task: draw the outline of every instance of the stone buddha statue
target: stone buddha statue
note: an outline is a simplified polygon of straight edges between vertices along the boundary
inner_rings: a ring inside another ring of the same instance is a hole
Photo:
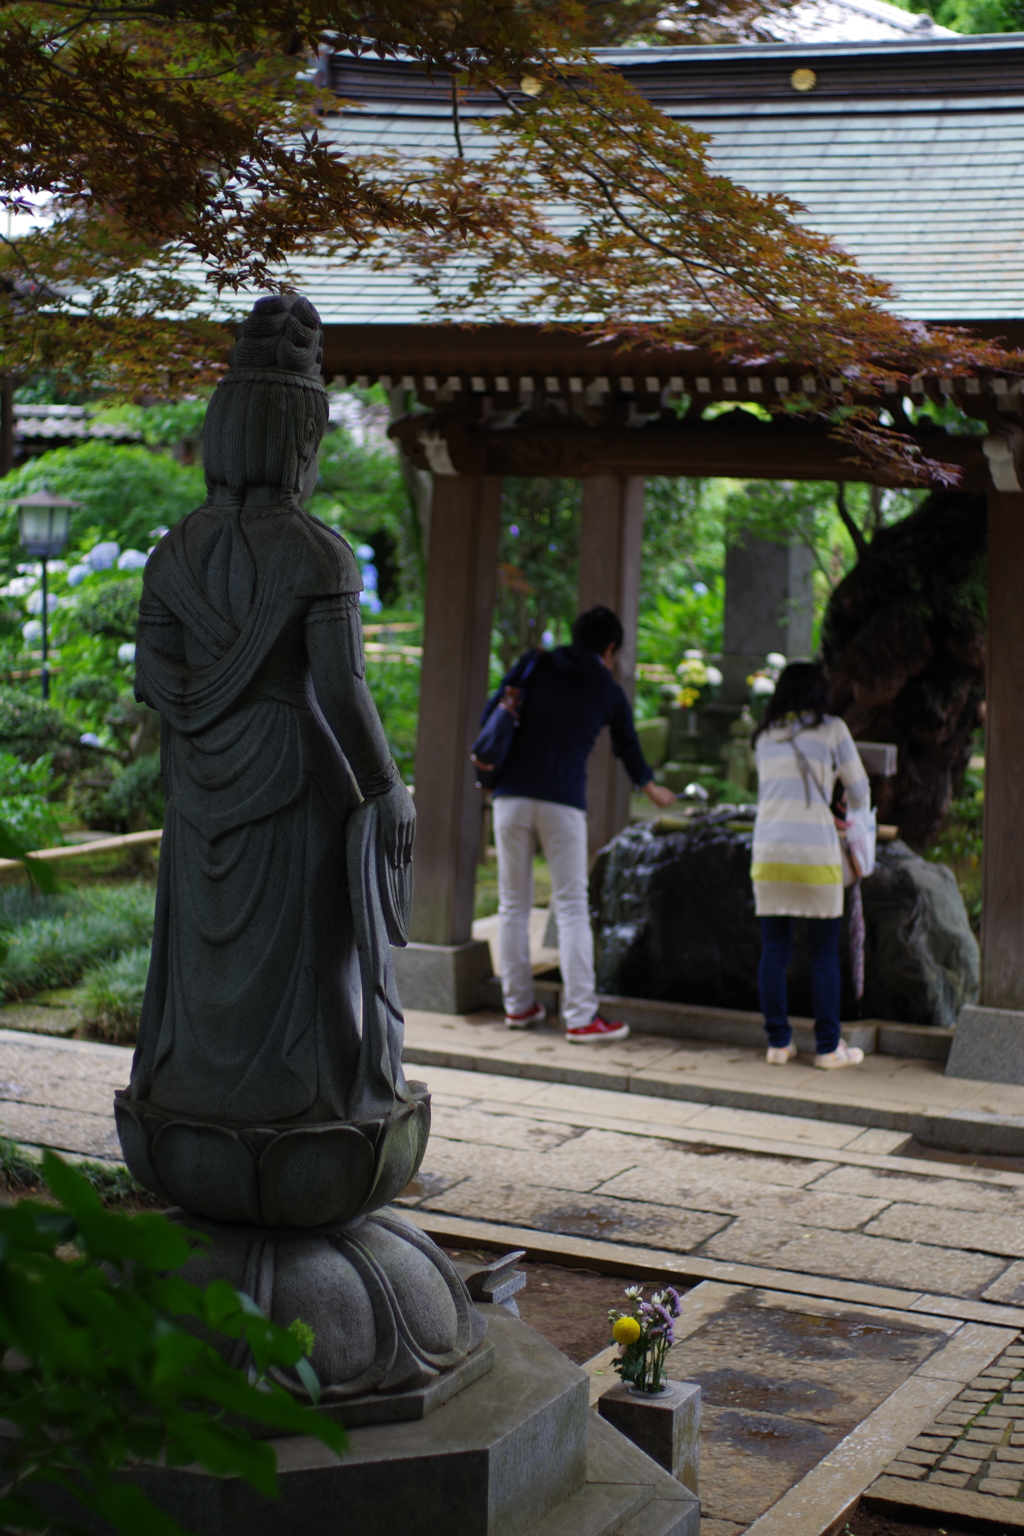
[[[207,501],[163,537],[146,566],[137,640],[137,697],[159,712],[166,818],[159,867],[155,937],[130,1085],[116,1097],[118,1127],[126,1162],[143,1185],[182,1209],[189,1226],[205,1226],[213,1245],[187,1267],[197,1283],[221,1276],[252,1295],[284,1326],[300,1315],[317,1335],[313,1363],[330,1399],[415,1386],[464,1360],[483,1329],[449,1260],[407,1220],[381,1210],[416,1174],[430,1129],[425,1086],[405,1081],[401,1061],[403,1023],[389,948],[405,942],[412,890],[413,804],[394,763],[365,679],[357,563],[346,541],[302,509],[317,479],[317,452],[328,421],[319,317],[304,297],[261,298],[243,324],[227,374],[214,391],[203,432]]]

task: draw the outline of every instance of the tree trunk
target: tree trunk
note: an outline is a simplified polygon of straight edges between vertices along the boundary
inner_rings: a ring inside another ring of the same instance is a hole
[[[903,839],[918,851],[931,843],[967,766],[984,696],[987,497],[957,492],[937,492],[906,520],[879,532],[854,570],[842,581],[829,602],[822,631],[823,656],[832,681],[834,708],[844,717],[855,739],[894,742],[900,750],[897,776],[874,785],[880,820],[898,824]]]

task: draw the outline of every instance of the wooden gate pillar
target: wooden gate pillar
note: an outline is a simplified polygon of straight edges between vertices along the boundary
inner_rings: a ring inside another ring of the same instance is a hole
[[[404,1007],[450,1012],[476,1007],[479,981],[491,972],[488,946],[471,942],[475,869],[480,844],[481,798],[468,755],[486,694],[497,567],[501,486],[500,478],[449,474],[434,477],[427,571],[423,657],[415,777],[417,824],[414,860],[415,892],[409,949],[393,952]]]
[[[993,491],[989,496],[988,543],[988,636],[986,670],[986,761],[984,810],[981,1003],[987,1007],[1024,1011],[1024,742],[1024,492]]]
[[[645,486],[644,477],[602,475],[583,478],[578,601],[580,612],[601,603],[615,610],[623,622],[625,637],[614,672],[632,702],[634,690]],[[612,753],[608,729],[601,733],[588,764],[588,814],[590,850],[593,854],[627,824],[629,815],[630,784],[626,773]]]
[[[1024,682],[1021,670],[1024,645],[1024,491],[990,490],[988,526],[988,629],[986,671],[986,723],[982,917],[982,958],[979,1006],[962,1008],[947,1068],[948,1075],[993,1081],[1024,1083],[1024,770]]]

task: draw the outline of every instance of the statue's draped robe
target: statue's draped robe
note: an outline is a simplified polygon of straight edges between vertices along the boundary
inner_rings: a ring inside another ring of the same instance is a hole
[[[345,824],[360,798],[350,767],[315,702],[304,638],[308,624],[350,625],[351,642],[340,656],[362,658],[358,568],[349,546],[300,510],[257,511],[206,507],[192,514],[162,539],[146,568],[137,644],[137,695],[162,715],[162,766],[167,808],[159,871],[154,946],[129,1094],[163,1111],[242,1124],[344,1119],[360,1051],[360,981],[345,859]]]

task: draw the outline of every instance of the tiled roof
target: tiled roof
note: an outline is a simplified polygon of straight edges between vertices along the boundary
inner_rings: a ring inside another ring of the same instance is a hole
[[[38,442],[68,441],[89,438],[105,438],[117,440],[137,440],[140,434],[126,424],[95,418],[86,407],[44,403],[14,404],[14,434],[16,441],[29,447]]]
[[[761,22],[761,30],[775,41],[825,43],[892,39],[909,36],[957,36],[951,30],[938,25],[929,14],[910,11],[882,0],[801,0],[798,4],[769,15]]]
[[[1017,191],[1024,166],[1024,35],[814,45],[809,43],[609,50],[603,55],[665,111],[712,135],[716,168],[759,192],[782,191],[805,205],[807,225],[833,237],[869,271],[895,284],[901,312],[912,318],[999,322],[1024,317],[1024,203]],[[453,149],[448,85],[398,63],[338,56],[330,62],[331,83],[347,104],[324,125],[356,149],[395,146],[411,156]],[[328,324],[416,323],[431,315],[431,299],[410,271],[372,272],[365,264],[309,260],[296,264],[302,284]],[[471,96],[462,107],[463,131],[471,147],[473,122],[496,109],[487,100]],[[815,70],[816,88],[800,94],[789,81],[795,68]]]

